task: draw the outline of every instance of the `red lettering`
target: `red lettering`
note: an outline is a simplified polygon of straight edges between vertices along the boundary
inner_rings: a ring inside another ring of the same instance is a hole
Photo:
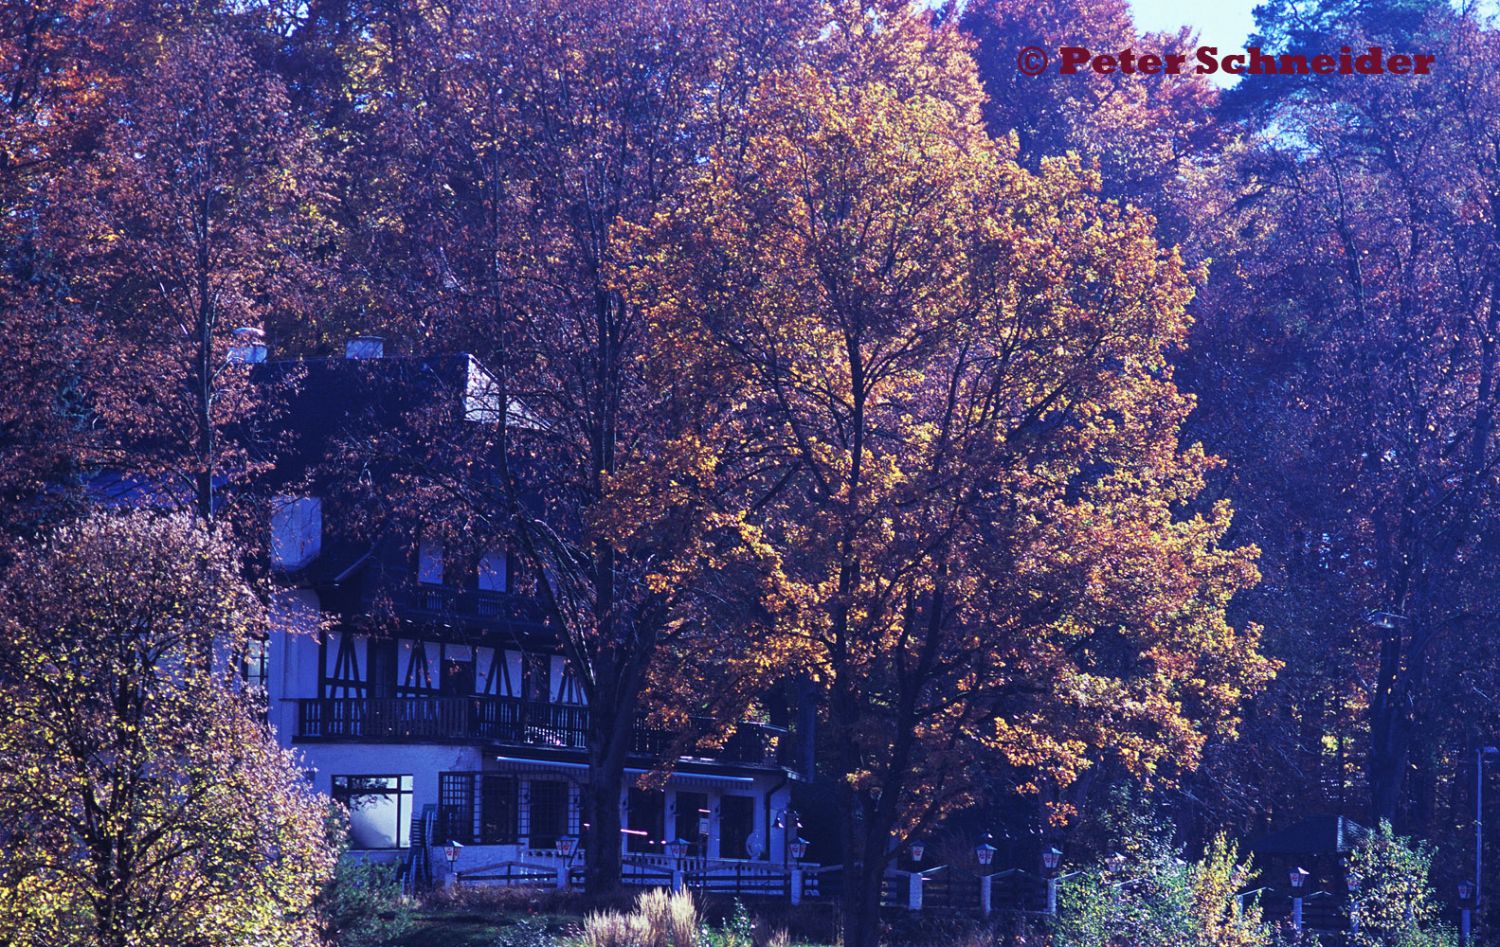
[[[1059,71],[1062,74],[1075,74],[1079,66],[1088,61],[1090,57],[1089,51],[1085,48],[1077,47],[1065,47],[1060,50],[1061,54],[1061,63]]]

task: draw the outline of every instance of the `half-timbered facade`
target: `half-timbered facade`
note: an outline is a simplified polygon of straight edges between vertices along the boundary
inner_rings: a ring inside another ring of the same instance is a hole
[[[282,742],[302,751],[316,786],[349,806],[351,848],[369,856],[444,867],[432,848],[454,840],[465,845],[461,873],[477,879],[502,866],[553,864],[561,838],[580,836],[580,787],[586,772],[587,705],[576,677],[535,603],[533,580],[515,555],[503,548],[460,554],[401,530],[367,531],[359,538],[341,527],[339,476],[370,476],[371,464],[328,462],[350,438],[377,437],[381,426],[397,424],[413,398],[452,400],[452,424],[490,424],[499,416],[483,366],[467,355],[426,360],[384,358],[375,340],[364,340],[346,358],[255,366],[269,379],[295,372],[297,383],[281,424],[290,435],[278,457],[278,481],[288,486],[271,510],[270,554],[276,577],[274,634],[247,661],[247,676],[265,691],[268,715]],[[662,857],[667,839],[685,839],[692,857],[717,863],[784,864],[793,833],[783,828],[793,774],[789,742],[779,727],[746,723],[720,749],[676,760],[663,789],[639,789],[629,777],[620,800],[624,830],[618,843],[634,864]],[[672,744],[672,736],[639,726],[627,776],[648,773]]]

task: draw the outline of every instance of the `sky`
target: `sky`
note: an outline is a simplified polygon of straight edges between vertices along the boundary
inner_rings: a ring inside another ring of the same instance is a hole
[[[1198,28],[1201,45],[1219,46],[1221,50],[1242,48],[1253,27],[1253,10],[1259,0],[1130,0],[1136,24],[1141,32],[1174,30],[1185,24]]]
[[[1185,24],[1198,29],[1200,46],[1218,46],[1221,52],[1243,48],[1254,26],[1253,11],[1259,0],[1130,0],[1136,27],[1140,32],[1175,31]],[[1222,88],[1234,84],[1239,79],[1221,72],[1210,79]]]

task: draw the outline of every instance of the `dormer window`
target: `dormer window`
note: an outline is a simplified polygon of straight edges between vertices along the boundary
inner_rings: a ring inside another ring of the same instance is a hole
[[[490,550],[480,558],[477,578],[480,591],[503,592],[508,591],[508,578],[507,557],[504,551]]]
[[[289,571],[304,567],[318,556],[321,546],[322,515],[320,498],[279,496],[272,500],[271,533],[271,562],[274,569]]]
[[[444,553],[444,545],[440,541],[424,540],[419,543],[417,570],[419,583],[435,585],[440,585],[443,581]]]

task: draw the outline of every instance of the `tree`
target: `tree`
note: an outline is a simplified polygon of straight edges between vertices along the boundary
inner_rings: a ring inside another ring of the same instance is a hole
[[[808,65],[766,78],[752,103],[748,147],[734,156],[716,155],[673,213],[660,215],[633,284],[649,308],[661,378],[713,373],[766,440],[756,460],[776,488],[755,502],[753,521],[776,552],[793,589],[774,642],[822,683],[845,824],[847,942],[861,946],[875,941],[881,876],[899,846],[972,797],[982,759],[1004,759],[1024,792],[1065,785],[1097,755],[1111,754],[1142,777],[1193,764],[1207,732],[1232,730],[1236,703],[1270,676],[1253,628],[1241,634],[1223,616],[1229,597],[1254,581],[1253,550],[1220,548],[1228,506],[1187,511],[1212,461],[1198,448],[1179,448],[1177,433],[1191,402],[1174,388],[1164,355],[1185,333],[1188,279],[1175,255],[1155,246],[1149,218],[1099,201],[1098,180],[1073,161],[1049,160],[1033,175],[981,128],[973,66],[955,29],[933,26],[930,13],[901,3],[839,5]]]
[[[116,54],[136,23],[130,4],[58,2],[14,4],[0,12],[0,222],[0,306],[5,312],[5,332],[0,337],[0,450],[8,457],[0,476],[0,529],[26,534],[73,498],[61,488],[77,482],[78,447],[87,429],[87,413],[78,396],[78,371],[73,354],[84,348],[89,334],[86,316],[69,302],[66,288],[38,237],[39,221],[53,194],[62,191],[78,163],[95,149],[107,112],[103,103],[118,87],[125,67]]]
[[[1186,238],[1191,221],[1202,209],[1202,175],[1229,145],[1227,131],[1214,112],[1220,96],[1206,77],[1191,73],[1165,78],[1118,72],[1086,77],[1060,75],[1055,67],[1031,77],[1016,69],[1017,51],[1032,44],[1053,54],[1063,46],[1082,46],[1097,53],[1133,48],[1163,55],[1186,55],[1190,62],[1198,43],[1192,32],[1140,35],[1125,0],[1064,0],[1043,3],[1008,0],[978,0],[965,6],[958,23],[975,42],[975,56],[987,97],[983,110],[987,127],[996,138],[1016,133],[1021,164],[1035,170],[1043,158],[1076,152],[1088,163],[1098,162],[1104,195],[1149,209],[1158,219],[1159,232],[1172,242]]]
[[[257,596],[242,580],[230,549],[183,514],[165,518],[136,514],[86,519],[22,550],[4,576],[2,623],[7,644],[0,676],[7,713],[0,734],[0,941],[16,944],[141,945],[316,944],[315,897],[337,858],[325,831],[326,801],[310,790],[293,755],[278,747],[223,661],[204,661],[210,649],[233,656],[248,634],[264,632],[265,616]]]
[[[140,38],[143,63],[110,100],[118,119],[107,124],[98,151],[76,171],[48,215],[43,238],[60,263],[70,299],[97,325],[97,339],[81,353],[88,405],[107,435],[95,441],[92,462],[150,481],[160,498],[176,497],[208,522],[214,519],[225,480],[253,468],[252,456],[226,432],[235,424],[246,430],[257,405],[266,402],[229,358],[236,328],[274,333],[315,309],[317,258],[330,249],[318,205],[322,195],[322,161],[276,78],[253,61],[233,20],[187,23],[162,35]]]
[[[548,2],[478,0],[449,6],[405,8],[379,20],[362,75],[371,76],[369,121],[389,162],[365,200],[388,222],[370,240],[379,250],[370,266],[405,309],[396,323],[415,348],[472,352],[494,373],[500,410],[493,424],[437,429],[414,417],[410,437],[392,457],[415,490],[405,515],[427,527],[438,525],[421,509],[440,507],[453,549],[515,548],[537,583],[540,602],[574,669],[589,709],[589,770],[583,796],[588,887],[602,893],[619,885],[620,794],[648,680],[671,681],[670,662],[733,653],[737,627],[755,627],[764,611],[755,604],[774,568],[738,515],[746,495],[704,450],[703,431],[733,422],[727,410],[690,414],[684,400],[646,380],[642,368],[649,340],[643,311],[619,286],[626,226],[646,224],[714,146],[730,147],[743,127],[739,104],[770,61],[790,57],[817,20],[798,3]],[[752,688],[735,686],[675,706],[674,722],[718,706],[730,720]],[[670,474],[678,477],[668,492],[654,493]]]
[[[1275,749],[1327,782],[1310,792],[1345,807],[1343,787],[1363,764],[1363,790],[1373,817],[1425,832],[1442,830],[1441,805],[1464,805],[1447,756],[1468,756],[1496,711],[1481,695],[1493,693],[1497,664],[1487,631],[1495,614],[1487,589],[1495,574],[1497,432],[1492,408],[1497,364],[1495,130],[1496,84],[1485,64],[1497,41],[1494,29],[1445,9],[1430,13],[1413,35],[1409,18],[1366,20],[1342,4],[1326,4],[1304,22],[1330,28],[1346,43],[1419,42],[1451,58],[1444,76],[1421,84],[1390,77],[1358,85],[1297,81],[1248,111],[1246,132],[1256,137],[1236,162],[1232,198],[1213,222],[1215,267],[1201,310],[1203,330],[1187,370],[1204,400],[1205,430],[1241,471],[1228,488],[1246,515],[1247,536],[1267,551],[1269,624],[1304,686],[1283,694],[1273,718],[1295,735],[1297,746]],[[1262,33],[1299,35],[1290,25],[1265,22]]]

